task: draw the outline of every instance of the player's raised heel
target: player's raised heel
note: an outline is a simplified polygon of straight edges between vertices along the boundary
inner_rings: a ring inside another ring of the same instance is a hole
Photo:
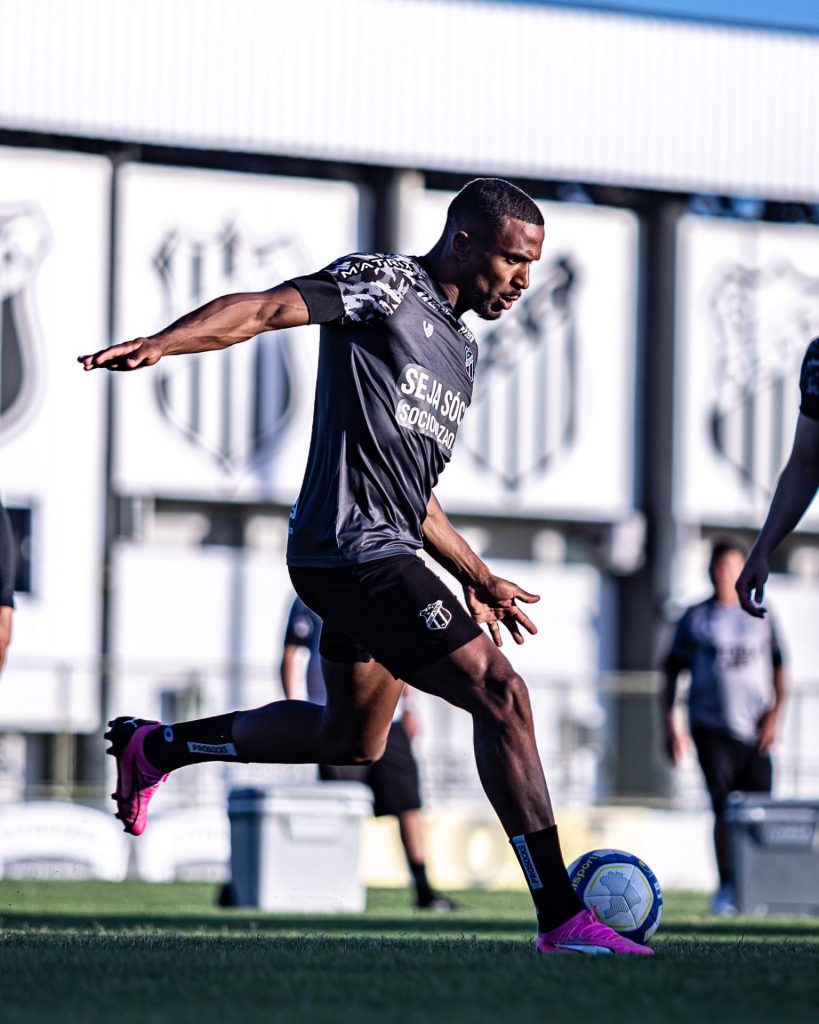
[[[550,954],[619,955],[626,954],[652,956],[654,951],[644,945],[636,943],[622,936],[598,920],[590,910],[583,910],[559,927],[551,931],[538,934],[536,947],[538,952]]]
[[[121,717],[108,722],[109,730],[103,735],[112,744],[105,752],[114,757],[117,765],[117,782],[115,792],[111,795],[117,805],[116,817],[123,822],[125,831],[135,835],[141,835],[147,826],[147,814],[150,801],[159,786],[168,776],[149,763],[144,754],[144,741],[146,736],[162,725],[158,721]]]

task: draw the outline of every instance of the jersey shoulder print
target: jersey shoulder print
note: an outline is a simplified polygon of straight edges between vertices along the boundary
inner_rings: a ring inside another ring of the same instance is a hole
[[[325,272],[332,278],[339,291],[344,310],[343,322],[377,322],[391,316],[398,308],[411,287],[419,269],[414,262],[400,255],[355,253],[341,258],[326,268]]]

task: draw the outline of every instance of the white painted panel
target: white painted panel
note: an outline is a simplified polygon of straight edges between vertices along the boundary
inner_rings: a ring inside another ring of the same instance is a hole
[[[33,508],[33,594],[18,596],[13,642],[0,693],[0,722],[88,729],[96,719],[91,676],[75,672],[70,680],[53,667],[51,659],[89,661],[97,646],[102,532],[102,478],[104,431],[104,379],[82,374],[75,357],[94,348],[104,331],[109,164],[103,159],[2,148],[0,158],[0,299],[4,304],[5,364],[0,369],[6,383],[17,381],[0,423],[0,485],[5,503]],[[12,363],[23,368],[18,377]]]

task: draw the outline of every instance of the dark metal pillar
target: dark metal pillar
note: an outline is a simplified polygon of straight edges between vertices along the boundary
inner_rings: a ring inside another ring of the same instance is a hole
[[[628,674],[656,671],[667,629],[662,612],[670,591],[672,564],[676,543],[673,503],[675,376],[675,324],[677,225],[684,206],[675,199],[657,199],[640,212],[639,281],[639,319],[635,390],[634,482],[635,506],[646,517],[646,560],[637,573],[617,580],[617,667],[624,675],[621,695],[608,695],[613,727],[609,736],[611,751],[609,784],[613,794],[621,798],[664,798],[670,794],[669,769],[661,753],[660,717],[657,693],[650,690],[645,676],[628,680]]]

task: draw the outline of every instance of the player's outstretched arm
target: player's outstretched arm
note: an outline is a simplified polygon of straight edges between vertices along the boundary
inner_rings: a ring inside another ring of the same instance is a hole
[[[750,552],[736,585],[739,598],[743,608],[756,618],[764,616],[764,589],[769,573],[769,558],[781,542],[797,525],[813,498],[819,486],[819,421],[799,414],[792,452],[778,482],[766,520]]]
[[[154,365],[162,356],[210,351],[225,348],[264,332],[303,326],[310,322],[307,307],[298,289],[289,285],[281,285],[266,291],[253,293],[238,293],[222,296],[187,314],[157,334],[114,345],[95,353],[77,357],[85,370],[100,368],[123,371]]]
[[[503,623],[517,644],[525,642],[520,626],[533,635],[538,629],[516,602],[534,603],[539,600],[539,596],[528,593],[516,584],[493,575],[486,565],[452,526],[433,493],[427,507],[427,515],[423,525],[425,550],[462,583],[468,609],[477,623],[487,625],[492,639],[498,647],[503,646],[499,624]]]

